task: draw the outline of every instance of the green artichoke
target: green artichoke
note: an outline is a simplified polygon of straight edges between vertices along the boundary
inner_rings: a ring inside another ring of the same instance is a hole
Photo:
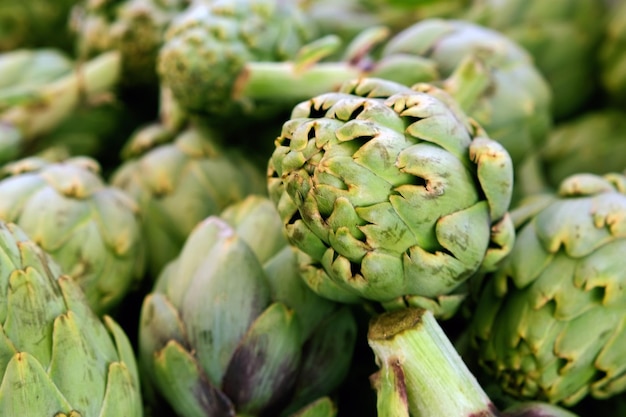
[[[626,59],[623,52],[626,47],[626,2],[622,1],[613,1],[609,9],[608,15],[604,22],[604,36],[601,41],[598,54],[599,70],[601,85],[611,100],[622,105],[626,102]]]
[[[284,237],[281,220],[273,204],[265,197],[251,196],[225,210],[220,216],[209,216],[193,230],[178,257],[167,265],[159,277],[153,290],[145,299],[142,307],[139,332],[140,367],[159,394],[164,397],[180,417],[229,415],[258,416],[314,415],[312,407],[325,415],[333,415],[327,400],[321,399],[338,387],[348,371],[356,338],[356,323],[349,309],[315,295],[299,278],[296,256]]]
[[[190,0],[84,0],[73,9],[70,26],[76,37],[76,48],[78,57],[85,59],[110,51],[118,51],[122,57],[122,82],[126,86],[157,84],[156,62],[159,49],[163,43],[165,31],[171,20],[189,4]]]
[[[127,192],[137,203],[142,214],[142,237],[147,247],[148,269],[152,277],[156,278],[165,264],[177,256],[187,237],[197,223],[211,215],[218,214],[226,207],[253,193],[266,193],[262,173],[241,157],[225,151],[219,143],[219,135],[203,124],[190,125],[178,134],[162,126],[153,124],[139,129],[129,140],[125,152],[130,158],[115,170],[111,178],[111,184]]]
[[[417,85],[413,89],[385,80],[365,78],[344,85],[339,92],[322,94],[296,106],[289,121],[285,122],[269,164],[268,185],[270,196],[279,209],[289,240],[298,250],[304,279],[315,292],[334,300],[353,303],[365,299],[383,303],[389,307],[407,304],[429,307],[443,317],[452,314],[463,299],[463,282],[482,268],[490,269],[510,250],[514,237],[512,224],[507,213],[512,191],[513,174],[510,156],[500,144],[488,138],[480,126],[466,116],[445,92],[430,85]]]
[[[141,234],[141,226],[138,208],[134,201],[121,190],[107,185],[99,175],[100,166],[95,160],[85,157],[76,157],[57,163],[51,163],[39,158],[27,158],[5,166],[2,173],[6,175],[0,182],[0,219],[18,224],[31,239],[42,247],[83,290],[90,305],[98,315],[111,311],[138,282],[143,276],[145,268],[145,249]]]
[[[520,163],[528,152],[533,150],[541,144],[552,125],[551,92],[547,83],[524,49],[502,33],[467,21],[431,18],[421,21],[407,28],[396,35],[385,44],[379,62],[394,61],[404,57],[418,57],[425,58],[434,63],[442,87],[457,100],[464,112],[477,121],[486,131],[489,137],[503,144],[515,164]],[[380,68],[372,70],[372,75],[410,85],[415,82],[432,82],[437,80],[423,80],[421,75],[414,79],[406,78],[407,71],[398,71],[397,65],[392,65],[383,72]]]
[[[593,0],[560,0],[547,2],[543,0],[474,0],[465,18],[499,31],[525,48],[533,58],[535,64],[545,77],[549,84],[553,93],[552,110],[556,118],[561,119],[571,116],[586,106],[597,87],[597,74],[596,55],[604,27],[606,7],[603,1]]]
[[[0,124],[9,124],[21,133],[20,154],[33,146],[33,142],[52,131],[66,120],[85,102],[95,101],[103,96],[108,96],[118,84],[120,73],[120,55],[114,52],[101,55],[79,65],[62,52],[52,49],[33,49],[31,50],[16,50],[0,54]],[[1,154],[0,163],[8,161]]]
[[[586,112],[577,117],[557,124],[551,132],[542,148],[538,150],[539,158],[542,164],[542,171],[547,183],[556,189],[566,177],[581,172],[600,174],[622,171],[626,166],[626,112],[616,108],[607,107]]]
[[[0,300],[0,320],[2,328],[0,371],[0,416],[139,417],[143,416],[137,367],[132,347],[125,333],[110,317],[106,316],[100,321],[93,313],[75,281],[62,273],[60,267],[16,225],[0,222],[0,286],[2,293]]]
[[[273,110],[274,103],[264,110],[255,106],[251,109],[252,104],[235,99],[236,81],[248,61],[283,61],[293,58],[303,45],[315,37],[312,25],[301,12],[296,3],[276,0],[218,0],[194,2],[171,23],[166,34],[166,40],[159,53],[157,68],[162,84],[172,90],[174,96],[181,106],[189,111],[222,117],[243,112],[250,118],[260,119],[266,116],[265,112]],[[275,95],[280,95],[281,91],[274,91]]]
[[[578,174],[566,178],[561,184],[557,194],[547,194],[529,199],[510,213],[517,227],[517,238],[511,253],[494,272],[483,277],[470,329],[470,337],[481,365],[490,373],[506,392],[519,398],[537,399],[571,406],[589,395],[594,398],[605,398],[626,390],[626,285],[626,256],[626,176],[619,174]]]

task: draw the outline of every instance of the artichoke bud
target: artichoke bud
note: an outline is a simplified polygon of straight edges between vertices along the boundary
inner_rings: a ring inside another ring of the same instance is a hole
[[[268,175],[271,197],[279,209],[289,241],[298,250],[304,279],[312,289],[333,300],[366,299],[392,305],[399,299],[437,298],[451,293],[458,288],[487,261],[493,265],[508,253],[512,239],[508,207],[511,198],[513,173],[511,159],[504,147],[488,138],[484,130],[464,114],[445,91],[423,84],[413,89],[384,80],[365,78],[345,84],[338,93],[320,95],[296,106],[276,143],[276,150],[269,163]],[[316,152],[309,152],[309,145],[302,145],[302,136],[315,145]],[[337,126],[323,131],[310,126]],[[294,165],[297,160],[305,161],[299,166]]]
[[[281,219],[272,202],[260,196],[250,196],[244,200],[225,209],[222,217],[210,216],[196,226],[188,238],[179,256],[165,267],[159,277],[152,293],[145,298],[141,314],[139,340],[142,370],[154,381],[156,387],[180,415],[204,415],[221,408],[228,416],[236,412],[248,415],[280,414],[286,406],[293,411],[328,393],[339,385],[347,372],[356,335],[356,323],[349,310],[341,312],[335,304],[316,295],[301,281],[295,251],[289,246],[283,232]],[[329,367],[320,367],[320,361],[328,361]]]
[[[624,193],[625,175],[613,173],[602,176],[591,174],[578,174],[565,178],[556,193],[527,200],[510,214],[516,218],[516,239],[511,252],[493,272],[484,276],[471,326],[471,338],[478,349],[479,360],[483,367],[494,376],[504,390],[515,397],[572,406],[587,396],[605,398],[626,391],[623,345],[626,341],[625,322],[626,295],[624,285],[626,266],[622,254],[626,247],[626,197]]]
[[[48,162],[40,158],[29,158],[6,166],[6,172],[11,174],[0,181],[0,193],[3,197],[0,206],[0,218],[17,224],[59,263],[66,273],[79,283],[95,312],[101,314],[109,311],[116,306],[144,275],[144,247],[140,232],[139,208],[126,193],[105,183],[100,175],[100,165],[89,157],[74,157],[58,163]]]
[[[406,55],[423,57],[433,63],[439,75],[436,80],[416,79],[410,84],[435,83],[453,97],[456,104],[468,115],[477,121],[487,132],[490,138],[503,144],[514,162],[518,162],[543,141],[552,124],[551,102],[552,96],[546,80],[534,65],[530,56],[521,46],[497,31],[468,21],[437,18],[422,19],[398,33],[385,44],[379,60],[381,64]],[[402,73],[396,79],[391,72],[388,79],[398,82],[406,82]],[[379,77],[374,69],[372,76]]]
[[[301,47],[313,38],[310,24],[295,4],[273,0],[232,0],[215,2],[193,2],[173,20],[165,35],[165,42],[159,52],[157,68],[162,83],[171,90],[177,101],[188,111],[205,114],[227,114],[235,109],[249,109],[250,103],[243,101],[235,103],[233,99],[237,78],[242,72],[246,63],[256,61],[281,61],[294,58]]]
[[[220,144],[220,137],[211,129],[199,123],[190,125],[181,132],[166,136],[168,141],[152,147],[150,131],[146,132],[148,145],[145,152],[125,161],[112,175],[111,184],[124,190],[135,200],[142,213],[142,234],[147,247],[149,273],[155,279],[167,263],[178,255],[186,239],[197,224],[210,215],[218,214],[229,205],[241,200],[249,194],[264,192],[263,175],[248,161],[235,154],[227,153]],[[143,128],[130,138],[130,143],[136,143],[144,134]],[[179,216],[181,211],[186,212],[184,217]],[[154,127],[144,127],[151,131]]]
[[[133,350],[125,333],[110,317],[98,318],[87,303],[85,295],[75,281],[61,273],[60,267],[15,224],[1,222],[0,227],[2,270],[0,283],[3,293],[0,314],[2,333],[0,340],[0,415],[26,414],[30,415],[105,416],[124,415],[138,417],[142,415],[139,381]]]

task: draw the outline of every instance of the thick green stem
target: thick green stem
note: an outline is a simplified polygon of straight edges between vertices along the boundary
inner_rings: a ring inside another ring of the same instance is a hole
[[[423,417],[453,417],[475,416],[485,417],[498,416],[497,411],[476,379],[466,366],[430,311],[417,308],[409,308],[385,313],[371,320],[368,337],[369,344],[376,356],[380,369],[374,380],[374,386],[377,390],[378,417],[404,416]]]
[[[253,62],[246,66],[235,84],[234,99],[270,100],[275,101],[298,101],[305,100],[320,94],[337,90],[339,86],[345,82],[362,76],[363,72],[355,66],[343,62],[319,63],[298,71],[294,63],[288,62],[277,63],[273,62]]]

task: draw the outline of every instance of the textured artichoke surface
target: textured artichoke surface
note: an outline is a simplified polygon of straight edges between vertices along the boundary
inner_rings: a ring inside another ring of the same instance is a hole
[[[455,293],[467,278],[482,268],[489,269],[509,251],[513,240],[512,225],[507,214],[512,188],[512,163],[509,155],[499,143],[489,139],[483,130],[460,110],[445,92],[430,85],[417,85],[412,89],[392,82],[370,78],[344,84],[340,92],[320,95],[295,107],[290,120],[284,124],[268,169],[269,194],[281,213],[290,242],[298,248],[305,280],[318,293],[335,300],[354,302],[362,298],[391,304],[404,298],[412,304],[423,305],[444,315],[455,309],[463,295]]]
[[[162,83],[171,89],[175,97],[185,109],[195,112],[224,115],[249,107],[249,103],[234,103],[235,82],[248,61],[283,61],[294,57],[303,44],[313,39],[313,26],[300,11],[295,2],[288,2],[277,0],[218,0],[206,2],[201,1],[193,3],[173,21],[166,33],[166,41],[159,53],[158,70]],[[254,117],[259,110],[248,111],[248,117]]]
[[[241,202],[230,207],[220,216],[210,216],[194,229],[178,257],[167,265],[143,304],[139,331],[140,363],[146,378],[169,403],[180,416],[233,415],[289,415],[318,401],[317,406],[327,410],[328,404],[321,399],[336,388],[346,375],[351,359],[356,336],[356,324],[349,309],[317,296],[299,278],[297,261],[282,232],[282,223],[274,205],[265,197],[251,196]]]
[[[486,130],[489,137],[502,143],[516,165],[529,152],[541,144],[552,125],[552,95],[548,83],[536,67],[527,51],[512,39],[495,30],[467,21],[451,19],[429,18],[418,22],[404,29],[387,42],[383,48],[380,61],[395,60],[408,56],[415,56],[425,58],[434,63],[442,87],[458,101],[463,111],[474,119]],[[385,78],[393,80],[402,72],[391,66],[392,72],[385,72]],[[396,80],[407,84],[407,80]],[[429,82],[433,80],[415,80]]]
[[[197,223],[214,214],[218,214],[229,205],[241,200],[249,194],[265,192],[262,173],[241,157],[224,151],[219,144],[218,136],[213,130],[200,126],[190,126],[178,134],[174,134],[160,126],[151,125],[138,130],[129,141],[127,149],[131,158],[117,168],[111,179],[111,184],[125,191],[136,201],[142,214],[142,238],[147,247],[148,267],[152,277],[156,278],[165,264],[177,256],[188,236]]]
[[[578,174],[566,178],[561,184],[558,193],[529,200],[511,213],[518,229],[516,242],[511,253],[494,273],[486,276],[471,326],[471,336],[481,363],[507,392],[520,398],[528,398],[573,405],[588,395],[597,398],[605,398],[626,390],[626,285],[626,256],[626,176],[615,174],[600,175]]]
[[[60,267],[18,227],[11,223],[0,222],[0,320],[2,331],[0,340],[0,415],[8,416],[137,417],[143,416],[137,367],[133,350],[125,332],[107,315],[101,320],[92,312],[82,291],[73,279],[62,273]]]
[[[57,163],[51,163],[40,158],[25,158],[2,168],[5,176],[0,182],[0,219],[18,224],[30,238],[48,252],[63,269],[65,273],[78,282],[91,306],[99,314],[106,313],[118,304],[143,276],[145,268],[145,247],[141,234],[141,226],[138,207],[132,199],[121,190],[107,185],[99,174],[100,166],[95,160],[85,157],[78,157]]]
[[[123,58],[123,83],[128,86],[151,84],[157,84],[156,62],[159,49],[163,43],[166,29],[173,18],[188,5],[189,0],[84,0],[74,8],[69,24],[76,36],[76,49],[79,57],[86,59],[108,51],[118,50]]]
[[[533,58],[536,66],[546,78],[553,93],[552,112],[557,119],[566,118],[580,111],[591,97],[597,87],[597,73],[596,56],[605,23],[606,6],[603,1],[591,0],[559,0],[547,2],[540,0],[473,0],[466,17],[478,23],[496,30],[525,48]]]

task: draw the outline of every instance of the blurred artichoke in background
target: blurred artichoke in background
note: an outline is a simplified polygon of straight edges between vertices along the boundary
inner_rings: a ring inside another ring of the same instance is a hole
[[[376,76],[410,85],[420,81],[435,82],[455,99],[465,113],[477,121],[491,138],[503,144],[515,164],[520,163],[527,153],[541,144],[552,125],[551,93],[547,83],[533,63],[532,59],[524,49],[502,33],[467,21],[434,18],[421,21],[407,28],[393,37],[384,45],[379,62],[384,63],[389,60],[392,64],[383,72],[377,67],[372,73]],[[401,72],[393,62],[402,58],[415,57],[425,58],[433,63],[437,72],[437,80],[411,79],[410,67]]]
[[[91,307],[98,315],[111,311],[137,283],[143,276],[145,268],[145,244],[142,238],[138,206],[123,191],[107,185],[99,175],[100,166],[95,160],[85,157],[76,157],[56,164],[32,157],[6,165],[2,173],[6,176],[0,182],[0,219],[18,224],[30,238],[44,249],[60,265],[64,272],[78,283],[84,292]]]
[[[0,0],[0,51],[8,51],[23,48],[31,48],[46,47],[59,48],[69,53],[72,49],[73,37],[68,26],[68,21],[71,9],[79,0],[25,0],[21,1],[7,0]]]
[[[79,286],[70,277],[63,275],[59,266],[15,225],[0,222],[0,286],[2,293],[0,300],[0,321],[2,325],[2,335],[0,367],[0,416],[13,416],[143,417],[137,366],[133,350],[125,333],[108,315],[100,321],[90,309]]]
[[[572,406],[588,395],[600,399],[626,391],[626,256],[626,176],[619,174],[578,174],[565,178],[556,195],[548,194],[531,198],[510,213],[517,226],[517,237],[513,250],[494,273],[485,275],[472,319],[470,336],[481,364],[498,382],[506,392],[519,398],[542,400]]]
[[[322,94],[296,106],[289,121],[284,124],[268,169],[269,192],[282,217],[289,240],[298,250],[304,279],[314,291],[333,300],[355,302],[365,299],[383,303],[388,309],[409,304],[430,309],[443,318],[455,312],[464,295],[463,282],[482,268],[490,269],[510,251],[514,236],[507,212],[511,197],[513,176],[510,156],[499,143],[488,138],[480,126],[466,116],[445,92],[430,85],[417,85],[413,89],[385,80],[367,78],[343,85],[339,92]]]
[[[55,49],[32,49],[16,50],[0,54],[0,125],[9,126],[14,130],[10,140],[3,139],[0,151],[0,164],[28,154],[37,146],[36,142],[46,135],[53,131],[68,119],[85,103],[99,100],[104,96],[110,96],[117,86],[120,76],[120,56],[114,52],[101,55],[83,63],[76,63],[67,55]]]
[[[218,214],[229,205],[236,202],[253,193],[265,193],[265,183],[262,173],[240,156],[222,148],[219,136],[209,127],[195,123],[177,133],[157,124],[139,128],[130,139],[125,149],[128,159],[117,168],[111,178],[111,184],[127,192],[137,203],[142,214],[142,239],[147,246],[148,269],[152,277],[156,278],[165,264],[177,256],[189,234],[196,225],[210,215]]]
[[[607,94],[610,100],[623,106],[626,102],[626,57],[624,53],[626,46],[626,2],[621,0],[617,0],[610,3],[609,9],[607,18],[603,21],[604,36],[599,47],[598,56],[600,78],[603,89]]]
[[[538,151],[544,177],[549,185],[556,189],[565,178],[576,173],[582,173],[605,174],[611,172],[618,172],[626,169],[626,112],[617,108],[611,108],[607,107],[586,112],[575,118],[568,120],[556,125],[549,135],[543,147]]]
[[[586,106],[597,88],[597,71],[596,56],[605,23],[606,6],[603,1],[593,0],[558,0],[554,1],[534,0],[474,0],[465,17],[480,24],[497,30],[526,49],[533,58],[535,64],[547,80],[553,93],[552,112],[558,120],[574,115]]]
[[[189,4],[190,0],[82,0],[73,10],[70,25],[76,36],[76,53],[80,59],[88,59],[104,52],[118,50],[122,58],[123,85],[128,86],[157,84],[156,62],[159,49],[163,43],[164,33],[171,20]]]
[[[291,59],[306,42],[313,40],[316,32],[314,26],[301,11],[296,2],[275,0],[217,0],[194,2],[172,22],[167,31],[165,43],[159,53],[157,68],[162,84],[171,89],[176,100],[188,111],[213,116],[217,119],[230,116],[224,125],[245,123],[251,120],[260,120],[276,108],[283,110],[276,99],[265,109],[235,98],[236,81],[248,61],[283,61]],[[280,98],[280,91],[274,92]]]
[[[279,416],[292,415],[318,399],[323,409],[329,411],[322,398],[337,388],[347,374],[356,338],[356,323],[349,309],[317,296],[300,279],[295,254],[284,237],[280,218],[271,201],[259,196],[251,196],[241,202],[231,206],[220,216],[210,216],[193,230],[179,256],[165,267],[151,293],[145,298],[141,313],[139,336],[140,365],[145,378],[181,417],[216,415]]]

